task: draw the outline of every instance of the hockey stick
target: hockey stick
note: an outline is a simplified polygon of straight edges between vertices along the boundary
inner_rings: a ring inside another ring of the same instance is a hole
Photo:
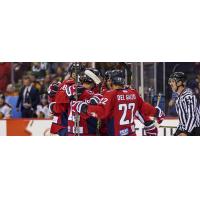
[[[75,133],[73,134],[80,136],[80,116],[77,112],[75,115]],[[76,89],[75,100],[78,101],[78,72],[77,68],[79,64],[80,63],[75,63],[75,72],[76,76],[75,79]]]
[[[100,136],[100,131],[101,123],[101,119],[98,119],[97,122],[97,134],[95,135]],[[99,84],[98,89],[99,94],[103,93],[102,92],[102,86],[103,85]]]
[[[95,84],[99,85],[101,83],[101,79],[100,81],[99,77],[96,76],[93,72],[89,70],[85,70],[85,72],[83,72],[95,82]]]
[[[162,96],[160,92],[158,95],[158,97],[156,107],[158,107],[160,103],[161,97]]]

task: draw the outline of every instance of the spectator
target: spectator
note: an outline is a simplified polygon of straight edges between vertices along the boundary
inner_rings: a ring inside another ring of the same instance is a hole
[[[56,71],[56,77],[57,81],[63,82],[62,81],[64,77],[63,78],[64,73],[63,75],[64,71],[62,67],[58,67]]]
[[[48,106],[48,96],[45,94],[44,93],[41,97],[41,100],[39,105],[37,105],[37,107],[36,114],[38,118],[49,118],[51,117]]]
[[[36,78],[35,74],[33,72],[30,76],[30,80],[34,88],[38,90],[39,93],[41,91],[41,87],[42,87],[40,83]]]
[[[200,74],[198,74],[196,80],[190,80],[187,84],[188,87],[192,90],[194,95],[196,96],[198,103],[200,103],[200,86],[199,88],[200,84],[200,81],[199,83],[200,78]]]
[[[56,74],[56,70],[58,66],[61,66],[61,63],[59,62],[50,62],[46,63],[46,69],[47,67],[46,73],[49,74]]]
[[[191,89],[195,95],[197,97],[198,97],[200,92],[199,89],[199,82],[196,80],[189,80],[187,83],[187,87]]]
[[[41,79],[40,81],[41,89],[40,94],[44,94],[47,93],[48,88],[49,86],[52,82],[52,76],[49,74],[47,74],[44,79]]]
[[[20,105],[21,105],[21,110],[23,119],[24,118],[31,118],[35,116],[34,113],[35,115],[36,108],[39,102],[39,95],[37,89],[34,88],[31,82],[31,81],[30,77],[26,76],[23,79],[23,86],[20,91],[19,96],[16,107],[17,107],[18,110]]]
[[[23,76],[24,72],[32,71],[31,70],[31,63],[27,62],[16,62],[12,64],[14,72],[13,76],[14,74],[13,80],[14,78],[14,82],[18,82],[20,78],[21,79]]]
[[[196,77],[196,82],[199,83],[200,83],[200,72],[199,72]]]
[[[0,119],[7,119],[11,118],[12,107],[8,104],[5,102],[5,95],[2,93],[0,93]]]
[[[45,76],[43,84],[44,88],[46,88],[46,90],[45,90],[46,92],[48,88],[51,83],[52,79],[51,75],[49,74]]]
[[[35,74],[36,78],[41,78],[45,76],[47,67],[47,63],[41,62],[43,63],[34,62],[32,66],[32,71],[34,76]]]

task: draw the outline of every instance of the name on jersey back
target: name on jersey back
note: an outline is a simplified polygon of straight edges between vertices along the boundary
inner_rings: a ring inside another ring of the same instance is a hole
[[[136,98],[135,94],[129,94],[125,95],[117,95],[117,99],[118,101],[129,100],[135,100]]]

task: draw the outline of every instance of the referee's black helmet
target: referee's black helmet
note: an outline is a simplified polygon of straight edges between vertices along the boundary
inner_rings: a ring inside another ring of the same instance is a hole
[[[169,81],[167,82],[171,82],[173,80],[177,82],[182,81],[183,83],[186,82],[187,79],[185,73],[183,72],[175,72],[171,74],[169,78]]]

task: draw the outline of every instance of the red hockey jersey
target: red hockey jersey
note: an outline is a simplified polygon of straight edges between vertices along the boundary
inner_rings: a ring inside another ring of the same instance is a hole
[[[68,79],[70,80],[65,80],[59,85],[59,89],[54,98],[50,99],[54,102],[50,102],[53,104],[51,111],[53,114],[54,115],[53,120],[51,127],[50,132],[54,134],[59,134],[60,131],[62,131],[64,136],[66,132],[67,134],[68,120],[68,113],[70,100],[69,99],[67,96],[65,91],[67,87],[74,84],[74,80],[72,79]]]
[[[148,112],[148,114],[152,114],[153,117],[156,112],[156,110],[153,106],[149,106],[149,104],[146,104],[139,95],[137,91],[129,89],[121,89],[117,90],[111,90],[106,92],[103,97],[99,105],[89,105],[88,108],[88,114],[92,116],[99,117],[97,118],[103,119],[108,118],[107,122],[108,134],[111,135],[121,136],[126,135],[135,135],[135,129],[134,118],[136,115],[140,117],[145,121],[145,116]],[[147,113],[146,109],[150,109]]]

